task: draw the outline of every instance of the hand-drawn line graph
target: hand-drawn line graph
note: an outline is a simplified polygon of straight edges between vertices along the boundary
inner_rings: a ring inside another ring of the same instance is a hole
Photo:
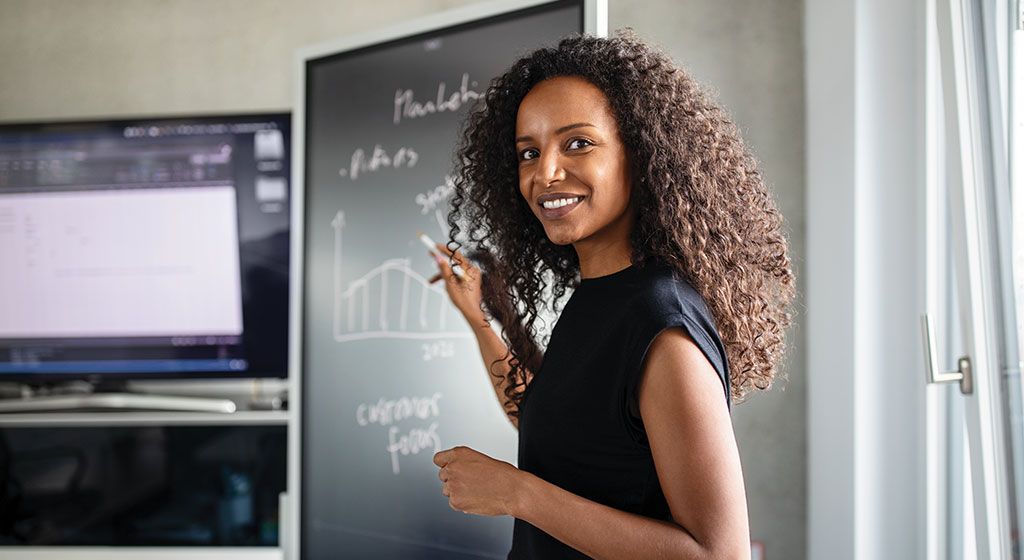
[[[448,316],[455,310],[442,284],[434,285],[411,268],[411,260],[399,258],[386,260],[346,286],[342,286],[342,266],[343,230],[345,226],[344,212],[339,210],[331,223],[334,233],[334,294],[333,333],[336,342],[382,338],[426,339],[451,338],[468,338],[472,336],[470,332],[449,329]],[[410,318],[410,307],[415,311]],[[392,285],[396,280],[401,286]]]

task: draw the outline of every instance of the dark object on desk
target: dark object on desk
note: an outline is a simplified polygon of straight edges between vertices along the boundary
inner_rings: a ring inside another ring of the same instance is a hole
[[[286,428],[282,426],[147,426],[143,427],[33,428],[0,428],[0,545],[205,546],[277,546],[279,494],[285,489]]]

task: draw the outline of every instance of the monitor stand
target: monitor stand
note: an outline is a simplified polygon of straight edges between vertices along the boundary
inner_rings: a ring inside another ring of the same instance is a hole
[[[0,399],[0,413],[31,413],[100,411],[113,412],[136,411],[165,411],[223,413],[232,413],[236,411],[236,404],[232,400],[223,398],[191,397],[130,392],[123,383],[117,384],[88,384],[86,390],[59,387],[48,391],[44,394],[36,394],[27,387],[21,398]]]

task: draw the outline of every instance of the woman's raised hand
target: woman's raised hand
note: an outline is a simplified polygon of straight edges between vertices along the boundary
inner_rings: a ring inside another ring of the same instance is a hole
[[[430,279],[431,283],[443,279],[445,283],[447,293],[452,301],[471,325],[487,324],[481,306],[482,299],[481,286],[481,271],[475,266],[458,251],[451,251],[445,244],[437,243],[436,246],[441,255],[453,256],[451,260],[461,269],[462,274],[456,274],[448,258],[440,258],[434,255],[439,269],[439,274]]]

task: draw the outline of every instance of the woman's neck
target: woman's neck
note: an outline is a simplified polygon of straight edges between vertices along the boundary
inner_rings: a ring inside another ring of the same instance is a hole
[[[622,270],[629,267],[632,263],[631,257],[632,253],[628,238],[610,242],[601,242],[587,243],[579,242],[574,244],[579,259],[581,278],[585,279],[605,276]]]

